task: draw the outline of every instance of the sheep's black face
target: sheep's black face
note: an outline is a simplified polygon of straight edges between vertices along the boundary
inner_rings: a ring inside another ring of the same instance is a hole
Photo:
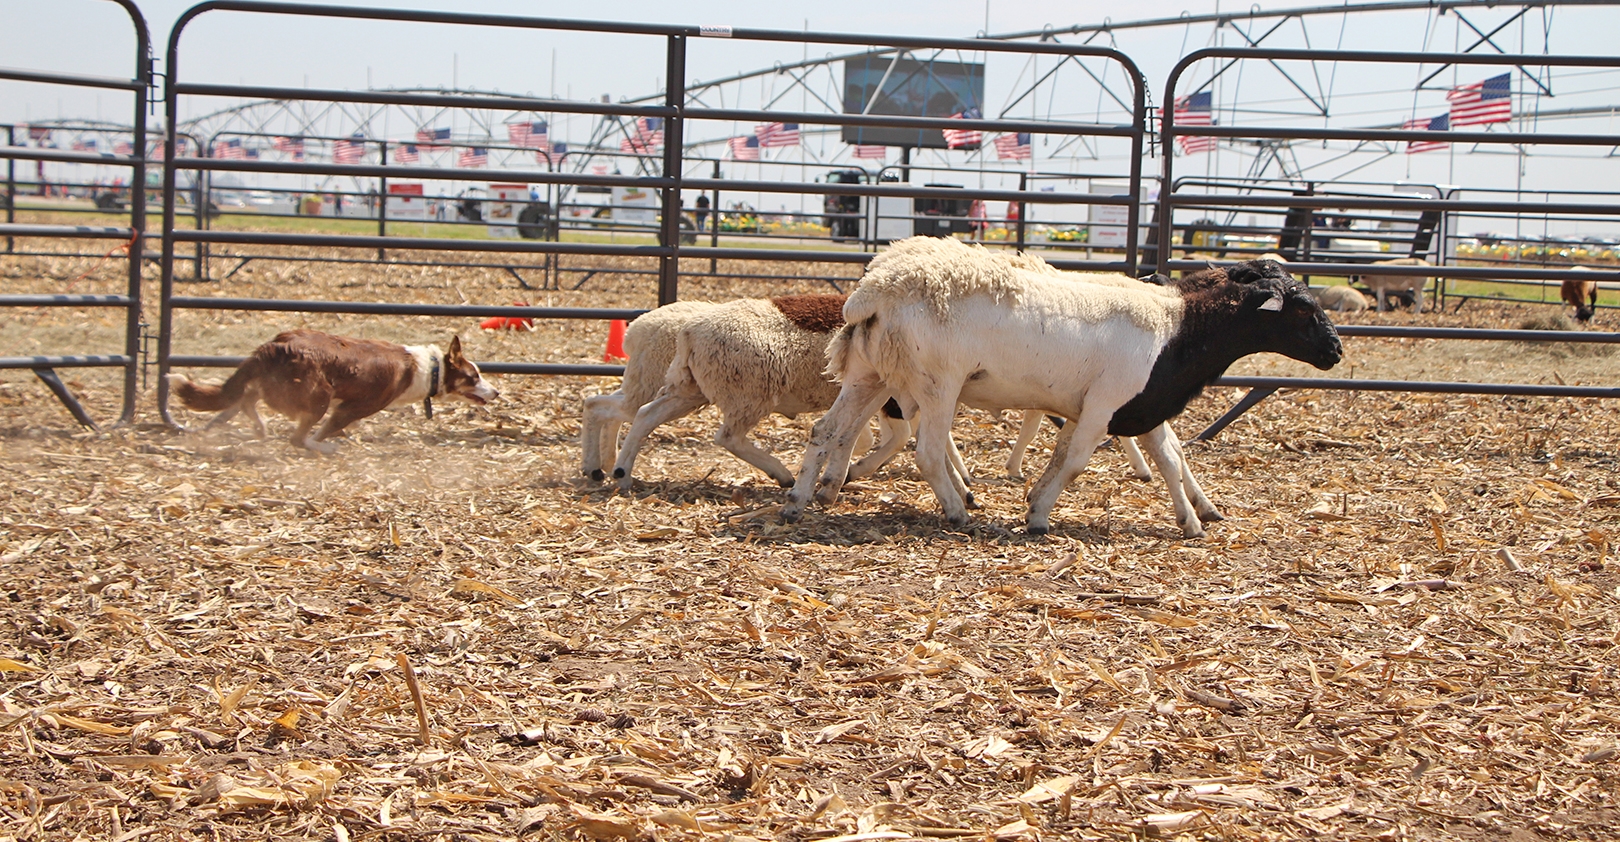
[[[1322,370],[1329,370],[1342,359],[1343,353],[1339,336],[1319,302],[1309,294],[1307,286],[1295,279],[1277,263],[1269,260],[1255,260],[1228,269],[1228,277],[1246,286],[1243,309],[1250,314],[1266,351],[1275,352],[1312,365]]]

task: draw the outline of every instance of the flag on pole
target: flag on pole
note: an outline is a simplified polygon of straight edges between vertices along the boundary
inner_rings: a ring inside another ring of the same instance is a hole
[[[516,123],[507,123],[507,127],[510,141],[516,146],[542,149],[548,147],[548,124],[544,121],[527,121]]]
[[[28,137],[35,141],[42,141],[50,138],[52,129],[48,127],[28,126]]]
[[[620,148],[621,152],[643,155],[649,155],[655,152],[655,148],[642,139],[635,137],[628,137],[620,141]]]
[[[339,164],[354,164],[360,162],[365,153],[364,135],[360,133],[356,133],[349,139],[334,141],[332,156],[333,162]]]
[[[636,119],[636,138],[649,147],[658,147],[664,144],[664,118],[650,117]]]
[[[403,144],[394,149],[394,158],[395,162],[405,164],[420,162],[420,153],[417,146],[413,144]]]
[[[550,144],[549,149],[537,149],[535,154],[537,163],[543,164],[560,164],[568,153],[568,147],[566,143],[560,143]]]
[[[290,156],[295,160],[303,160],[305,150],[303,137],[276,137],[273,142],[274,149]]]
[[[434,148],[442,145],[446,145],[451,136],[451,128],[446,128],[419,129],[415,136],[418,144],[426,148]]]
[[[976,149],[981,146],[983,137],[982,132],[972,129],[944,129],[943,134],[948,148],[955,149]],[[949,119],[982,119],[982,113],[979,108],[973,107],[952,115]]]
[[[886,154],[887,147],[880,145],[858,145],[854,145],[853,157],[858,158],[874,158],[879,159],[886,158]]]
[[[1432,118],[1419,118],[1407,121],[1402,125],[1402,129],[1415,130],[1447,131],[1449,127],[1449,114],[1443,114]],[[1445,141],[1420,140],[1409,142],[1406,153],[1413,154],[1438,150],[1447,148],[1450,144]]]
[[[1174,101],[1173,120],[1179,131],[1186,127],[1217,125],[1212,110],[1212,92],[1204,91],[1187,96],[1179,97]],[[1178,135],[1177,142],[1184,154],[1204,153],[1215,150],[1218,146],[1218,139],[1214,137],[1202,136]]]
[[[133,144],[129,141],[119,140],[114,143],[113,151],[115,155],[128,156],[135,154]]]
[[[1032,159],[1032,146],[1030,133],[1007,133],[997,137],[994,142],[998,159]]]
[[[761,144],[758,136],[731,137],[728,142],[728,149],[732,158],[739,161],[759,161]]]
[[[1509,122],[1512,116],[1510,73],[1504,73],[1479,82],[1453,88],[1446,96],[1450,104],[1449,121],[1452,127]]]
[[[221,159],[238,160],[246,158],[246,152],[240,139],[231,139],[229,140],[216,142],[213,149],[213,157]]]
[[[487,166],[488,162],[488,155],[487,148],[481,147],[466,147],[461,153],[458,159],[458,166],[463,167],[475,168]]]
[[[71,147],[72,151],[85,152],[96,152],[98,144],[96,139],[86,139],[80,138],[72,142]]]
[[[800,145],[800,135],[799,124],[793,123],[772,122],[756,125],[755,134],[759,140],[761,147],[796,146]]]

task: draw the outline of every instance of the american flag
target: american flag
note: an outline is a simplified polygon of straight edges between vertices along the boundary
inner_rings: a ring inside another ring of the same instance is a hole
[[[886,153],[887,147],[880,145],[855,145],[853,155],[856,158],[872,158],[881,159],[886,157]]]
[[[655,147],[662,146],[664,142],[664,118],[646,117],[636,119],[636,138],[649,147]]]
[[[1445,131],[1449,129],[1449,115],[1443,114],[1432,118],[1420,118],[1409,120],[1402,124],[1402,129],[1417,130]],[[1405,153],[1412,154],[1438,150],[1447,148],[1449,143],[1442,141],[1421,140],[1423,141],[1410,141]]]
[[[87,152],[96,152],[98,145],[96,139],[81,139],[74,140],[71,146],[72,151]]]
[[[728,149],[732,158],[739,161],[759,161],[761,144],[758,136],[732,137],[728,142]]]
[[[466,147],[461,153],[458,159],[458,166],[474,168],[488,166],[488,155],[487,148],[481,147]]]
[[[274,148],[283,153],[291,156],[295,160],[304,160],[304,139],[300,137],[276,137],[273,142]]]
[[[548,124],[544,121],[527,121],[507,124],[508,132],[511,143],[517,146],[543,149],[548,146]]]
[[[1510,73],[1503,73],[1497,76],[1478,82],[1453,88],[1446,96],[1450,104],[1449,117],[1450,125],[1454,127],[1510,122],[1512,105]]]
[[[416,133],[415,137],[419,145],[428,148],[433,148],[445,144],[440,141],[448,142],[451,137],[451,128],[445,128],[419,129]]]
[[[976,149],[981,147],[983,136],[981,131],[970,129],[944,129],[943,134],[948,148],[957,149]],[[949,119],[982,119],[982,113],[979,108],[973,107],[952,115]]]
[[[997,137],[994,142],[998,159],[1032,159],[1032,145],[1030,133],[1007,133]]]
[[[129,141],[120,140],[114,143],[113,152],[117,155],[129,156],[134,154],[134,149],[133,144]]]
[[[33,140],[40,141],[50,138],[52,129],[48,127],[42,127],[28,126],[28,137]]]
[[[593,174],[604,175],[608,173],[608,164],[595,164],[591,167]]]
[[[420,154],[416,145],[412,144],[403,144],[394,149],[394,160],[398,163],[417,163],[420,159]]]
[[[566,143],[560,143],[551,144],[549,150],[549,159],[547,154],[548,150],[542,149],[537,149],[536,154],[537,163],[543,164],[552,163],[554,164],[561,163],[568,153],[568,148]]]
[[[333,162],[339,164],[351,164],[358,163],[363,157],[365,153],[364,135],[356,132],[351,138],[334,142],[332,156]]]
[[[225,141],[216,142],[214,146],[213,157],[223,159],[246,159],[246,152],[240,139],[233,139]]]
[[[1212,109],[1212,92],[1204,91],[1187,96],[1179,97],[1174,101],[1173,120],[1178,129],[1194,126],[1210,126],[1216,124]],[[1184,155],[1214,151],[1218,145],[1218,139],[1213,137],[1180,135],[1176,139]]]
[[[620,141],[620,148],[621,152],[640,154],[652,154],[655,150],[655,146],[638,137],[628,137]]]
[[[755,134],[759,140],[761,147],[796,146],[800,145],[800,137],[799,124],[793,123],[772,122],[765,124],[756,125]]]
[[[257,160],[260,156],[260,150],[256,148],[244,148],[244,156],[246,159]]]

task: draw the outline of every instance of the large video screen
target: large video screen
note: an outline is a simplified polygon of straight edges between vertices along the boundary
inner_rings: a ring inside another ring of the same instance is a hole
[[[846,59],[844,68],[845,90],[843,108],[845,113],[906,116],[948,117],[971,108],[982,108],[984,89],[984,68],[982,64],[904,59],[873,55]],[[941,129],[926,130],[845,126],[842,132],[844,142],[852,144],[947,148]]]

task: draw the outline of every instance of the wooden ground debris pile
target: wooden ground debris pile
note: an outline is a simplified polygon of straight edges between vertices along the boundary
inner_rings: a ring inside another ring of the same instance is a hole
[[[820,840],[975,839],[1589,839],[1609,836],[1620,817],[1620,561],[1620,416],[1601,401],[1301,392],[1279,393],[1188,458],[1226,518],[1202,540],[1182,541],[1161,485],[1134,481],[1117,450],[1107,448],[1063,497],[1046,540],[1022,536],[1024,486],[996,476],[1014,426],[971,412],[956,427],[984,506],[967,532],[947,531],[907,455],[796,525],[776,522],[781,490],[713,445],[709,411],[667,426],[649,441],[635,497],[616,496],[577,477],[578,400],[613,380],[500,378],[503,401],[488,408],[388,413],[361,422],[335,458],[313,457],[242,429],[179,434],[150,423],[99,434],[78,432],[42,386],[6,373],[0,397],[0,839],[312,839]],[[490,358],[600,356],[600,336],[463,333]],[[1358,371],[1413,358],[1411,345],[1359,338],[1346,343]],[[768,421],[758,439],[794,463],[811,419]],[[1179,432],[1191,435],[1235,398],[1224,388],[1195,403]],[[93,414],[115,414],[116,392],[86,388]],[[1423,357],[1434,377],[1447,357]]]

